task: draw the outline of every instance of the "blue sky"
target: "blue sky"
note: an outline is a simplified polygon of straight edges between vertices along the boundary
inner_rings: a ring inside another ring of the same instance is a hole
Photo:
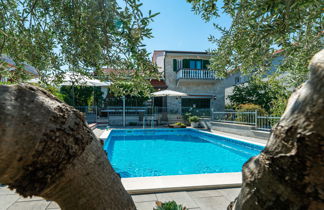
[[[174,50],[197,51],[204,51],[210,48],[216,47],[210,42],[208,40],[209,35],[213,35],[218,38],[221,34],[215,30],[211,22],[207,23],[203,20],[191,10],[191,4],[187,3],[186,0],[140,0],[143,3],[142,10],[145,16],[151,9],[153,13],[160,12],[160,15],[156,16],[150,26],[153,30],[153,34],[154,38],[145,41],[147,48],[150,53],[156,50]],[[229,16],[223,15],[215,21],[222,26],[230,26],[231,20]]]

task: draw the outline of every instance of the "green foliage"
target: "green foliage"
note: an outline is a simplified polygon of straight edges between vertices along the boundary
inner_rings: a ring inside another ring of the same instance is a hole
[[[241,104],[255,104],[260,106],[268,112],[272,111],[271,110],[272,102],[277,100],[280,96],[287,96],[286,89],[284,88],[278,83],[267,81],[266,82],[259,80],[251,80],[248,84],[244,84],[238,85],[234,87],[233,94],[228,97],[229,98],[232,105],[237,106]]]
[[[186,124],[189,124],[189,122],[190,124],[189,119],[192,115],[192,113],[188,112],[183,115],[183,119]]]
[[[204,20],[209,21],[217,19],[222,12],[228,15],[232,18],[232,23],[230,27],[225,28],[215,23],[215,28],[223,34],[218,40],[212,35],[209,40],[216,45],[214,50],[211,50],[212,55],[210,69],[215,70],[219,76],[223,76],[227,75],[229,70],[238,69],[246,74],[251,74],[261,76],[268,73],[271,68],[271,61],[274,57],[273,53],[278,49],[284,49],[279,55],[284,57],[283,62],[277,66],[274,76],[279,80],[278,74],[289,73],[279,79],[285,80],[286,87],[295,87],[299,85],[308,78],[308,62],[314,54],[323,48],[323,32],[322,1],[316,0],[300,0],[296,1],[288,0],[262,0],[254,1],[232,0],[223,0],[223,4],[217,0],[186,0],[191,3],[195,12],[201,15]]]
[[[153,209],[155,210],[186,210],[187,208],[182,206],[182,205],[177,204],[175,201],[171,201],[163,203],[158,201],[157,203],[156,201],[157,207]]]
[[[110,88],[110,92],[116,97],[127,96],[141,97],[146,98],[150,97],[150,95],[153,91],[153,87],[152,86],[148,80],[143,81],[131,80],[120,80],[113,82],[113,84],[108,88]]]
[[[101,68],[104,66],[115,69],[119,71],[126,70],[136,70],[130,79],[150,78],[154,75],[156,69],[149,59],[149,55],[143,44],[143,40],[147,38],[152,38],[152,31],[149,26],[155,16],[151,11],[145,16],[141,10],[141,3],[136,0],[124,0],[120,1],[112,0],[107,0],[95,1],[91,0],[75,1],[47,1],[43,0],[35,1],[24,0],[20,1],[16,0],[2,0],[0,4],[0,55],[4,54],[10,57],[17,63],[27,63],[35,67],[39,72],[41,79],[45,81],[49,75],[57,77],[64,71],[73,71],[87,74],[95,72],[96,75],[102,76]],[[124,4],[122,8],[118,3]]]
[[[261,106],[254,104],[241,104],[236,107],[236,111],[241,112],[251,112],[258,111],[258,113],[262,115],[265,114],[266,114],[266,112]]]
[[[193,123],[198,122],[200,121],[200,118],[197,116],[191,116],[190,118],[189,116],[189,121],[190,123],[195,122]]]
[[[279,99],[273,101],[272,104],[271,111],[272,115],[279,116],[281,116],[284,112],[288,101],[288,97],[282,97],[278,98]]]
[[[59,89],[59,88],[56,87],[51,85],[44,84],[32,83],[32,85],[37,86],[43,88],[52,94],[59,99],[59,100],[64,101],[64,98],[66,97],[63,92],[62,94]]]
[[[62,94],[58,88],[50,85],[43,86],[44,90],[45,89],[55,96],[62,101],[64,101],[65,95],[63,93]]]
[[[93,106],[93,105],[101,107],[103,106],[103,99],[101,89],[100,87],[95,87],[77,86],[71,87],[73,86],[62,86],[60,91],[63,96],[64,96],[63,100],[68,104],[72,106]],[[96,99],[95,100],[95,101],[92,100]],[[93,97],[94,94],[94,99]]]

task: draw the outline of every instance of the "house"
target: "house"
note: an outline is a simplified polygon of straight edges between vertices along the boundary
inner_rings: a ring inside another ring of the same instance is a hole
[[[154,105],[165,107],[167,107],[169,113],[183,113],[190,108],[201,109],[208,109],[216,111],[224,111],[225,102],[225,88],[235,85],[235,75],[225,79],[220,79],[216,77],[214,71],[208,70],[209,60],[211,55],[206,52],[180,51],[156,50],[153,54],[152,60],[157,66],[159,72],[163,75],[166,86],[171,90],[187,93],[189,95],[185,97],[163,97],[160,103]]]
[[[251,77],[247,75],[243,75],[240,71],[232,71],[232,72],[229,77],[224,80],[232,80],[227,82],[226,83],[231,86],[226,86],[225,89],[225,105],[229,105],[231,104],[229,98],[229,96],[233,94],[234,88],[237,85],[242,85],[247,86],[250,78]],[[278,50],[273,53],[273,57],[271,61],[271,65],[269,70],[263,74],[263,79],[261,80],[265,81],[269,80],[269,76],[273,75],[276,71],[279,65],[281,65],[283,61],[284,57],[281,53],[285,50],[282,49]],[[289,75],[286,73],[282,73],[276,78],[281,79],[284,77],[286,77]],[[293,88],[288,88],[290,92],[291,90],[292,92]]]

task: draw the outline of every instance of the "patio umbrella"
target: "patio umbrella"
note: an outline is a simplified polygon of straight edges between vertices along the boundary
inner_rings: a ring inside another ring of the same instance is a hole
[[[66,73],[63,78],[61,84],[60,82],[59,86],[84,86],[99,87],[103,87],[110,86],[111,84],[111,82],[103,82],[99,80],[90,78],[86,76],[80,74],[74,73]],[[40,79],[39,78],[35,78],[27,81],[29,83],[40,83]],[[50,83],[51,82],[54,81],[54,78],[49,78]]]
[[[63,80],[61,84],[59,85],[64,86],[71,86],[75,85],[82,86],[99,86],[103,87],[105,86],[109,86],[112,84],[109,82],[103,82],[99,80],[90,78],[84,75],[83,75],[76,73],[66,73],[63,78]]]
[[[74,86],[84,86],[93,87],[93,95],[94,93],[94,87],[106,87],[111,85],[111,82],[103,82],[99,80],[87,77],[87,76],[72,72],[69,72],[64,74],[62,81],[59,85],[60,86],[72,86],[73,104],[74,104],[75,97],[74,94]],[[26,82],[33,83],[40,83],[40,79],[39,78],[35,78],[30,80],[29,80]],[[50,82],[54,81],[54,80],[53,76],[52,78],[48,78]]]
[[[188,96],[188,94],[186,93],[181,92],[172,90],[165,89],[167,90],[164,90],[152,93],[151,95],[154,97],[172,96],[179,97],[184,96]]]
[[[151,94],[153,96],[152,100],[153,102],[152,109],[152,113],[154,109],[154,97],[161,97],[170,96],[177,97],[188,96],[188,94],[186,93],[181,92],[167,89],[166,90],[158,91]],[[168,116],[164,114],[163,113],[162,118],[165,118],[167,120]],[[166,116],[163,116],[164,115]]]

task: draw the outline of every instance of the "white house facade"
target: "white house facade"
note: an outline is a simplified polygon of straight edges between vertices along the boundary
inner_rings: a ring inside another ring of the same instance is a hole
[[[158,67],[160,73],[161,71],[168,89],[186,93],[189,96],[183,97],[167,97],[163,98],[162,106],[166,106],[168,110],[168,113],[180,113],[189,108],[210,109],[216,111],[220,111],[224,110],[225,104],[225,88],[235,85],[235,77],[231,76],[225,79],[220,79],[216,77],[214,71],[208,70],[209,60],[211,56],[206,52],[176,51],[171,51],[162,50],[158,51],[154,51],[153,57],[153,61]]]

